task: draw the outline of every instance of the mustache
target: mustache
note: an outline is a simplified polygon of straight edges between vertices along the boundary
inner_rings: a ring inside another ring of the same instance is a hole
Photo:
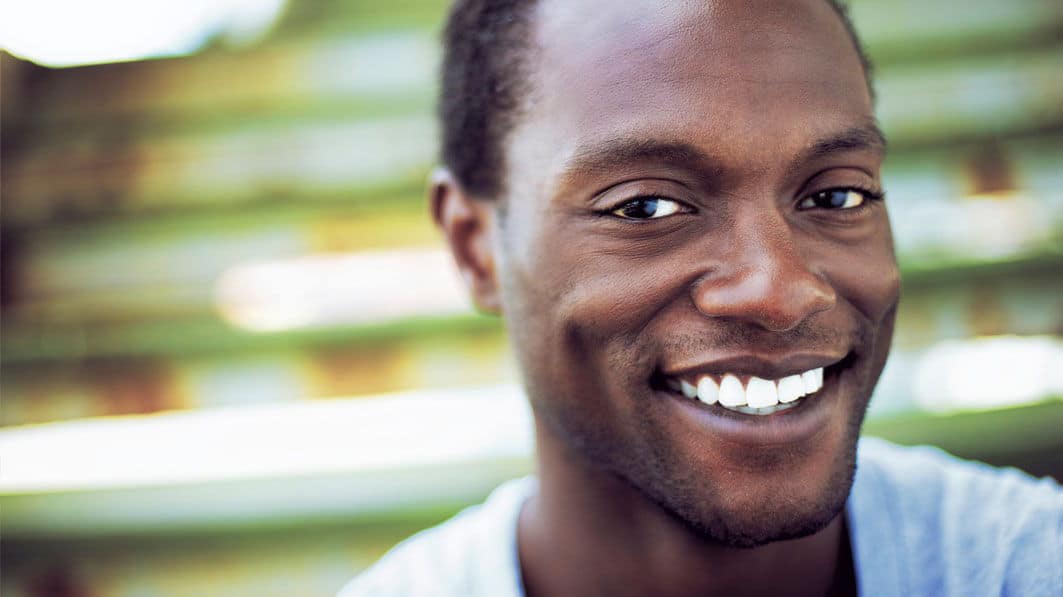
[[[791,329],[783,332],[770,331],[755,325],[737,321],[719,321],[709,329],[698,332],[684,331],[667,337],[662,343],[662,348],[669,354],[688,354],[709,353],[721,351],[732,352],[748,351],[761,352],[792,351],[813,351],[825,348],[836,349],[842,347],[849,349],[864,345],[867,331],[858,327],[854,329],[841,329],[825,327],[820,323],[806,321]]]

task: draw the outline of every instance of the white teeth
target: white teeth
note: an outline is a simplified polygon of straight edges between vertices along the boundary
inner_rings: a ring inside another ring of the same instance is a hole
[[[696,389],[696,393],[699,400],[707,404],[715,404],[720,397],[720,389],[717,385],[714,379],[708,376],[702,376],[699,381]]]
[[[778,398],[780,403],[789,403],[794,401],[805,395],[804,383],[800,375],[790,375],[778,381]]]
[[[732,374],[728,374],[723,377],[720,387],[719,401],[721,405],[730,407],[744,405],[746,404],[746,394],[739,379]]]
[[[698,388],[684,380],[680,380],[680,389],[684,396],[688,398],[694,398],[698,397]]]
[[[748,406],[739,406],[727,409],[745,414],[756,415],[762,415],[760,416],[771,414],[792,408],[797,405],[793,404],[776,404],[778,405],[760,408],[752,408]]]
[[[779,402],[778,398],[778,394],[775,382],[759,378],[754,376],[750,378],[746,388],[746,399],[747,405],[751,408],[763,408],[773,406]]]
[[[823,368],[818,368],[813,370],[807,371],[801,374],[802,380],[804,385],[805,393],[810,394],[815,392],[822,388],[823,380]]]
[[[680,392],[688,398],[698,400],[709,405],[718,403],[725,408],[746,414],[759,415],[767,415],[796,406],[795,402],[807,395],[819,391],[823,386],[823,368],[818,368],[799,374],[791,375],[775,381],[752,376],[744,387],[739,378],[734,374],[725,374],[718,385],[714,376],[703,375],[698,378],[696,386],[685,380],[675,378],[667,380],[667,386],[674,391]]]

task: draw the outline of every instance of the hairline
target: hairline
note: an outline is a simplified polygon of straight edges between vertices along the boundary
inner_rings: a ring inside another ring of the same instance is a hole
[[[439,116],[443,126],[443,146],[441,160],[470,195],[481,200],[499,200],[508,195],[509,154],[508,147],[511,136],[518,127],[528,105],[522,98],[527,98],[532,90],[532,56],[536,46],[532,42],[538,21],[535,15],[540,0],[523,0],[507,24],[516,26],[516,42],[503,51],[511,61],[509,72],[501,89],[492,90],[508,96],[502,102],[510,104],[503,109],[493,106],[479,108],[492,111],[480,134],[481,161],[483,168],[496,170],[493,176],[474,175],[453,162],[452,146],[463,141],[453,138],[447,123],[446,100],[441,95]],[[864,72],[865,84],[873,105],[876,100],[873,78],[873,66],[868,58],[848,12],[848,7],[844,0],[824,0],[840,20]],[[464,2],[460,0],[454,4],[447,24],[448,32],[456,17],[457,9]],[[873,121],[869,124],[885,149],[885,139]],[[444,63],[443,78],[449,74]]]

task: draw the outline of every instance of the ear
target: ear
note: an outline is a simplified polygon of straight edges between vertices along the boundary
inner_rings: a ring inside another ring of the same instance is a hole
[[[493,236],[495,229],[496,208],[491,202],[471,197],[462,187],[450,171],[444,168],[438,168],[430,175],[429,200],[432,217],[443,233],[463,279],[477,308],[483,311],[496,314],[501,312],[501,303],[496,275]]]

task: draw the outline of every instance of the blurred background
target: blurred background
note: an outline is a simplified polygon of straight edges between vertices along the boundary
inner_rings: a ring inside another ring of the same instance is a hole
[[[444,0],[9,1],[0,4],[2,107],[0,502],[3,572],[0,589],[5,596],[329,595],[401,538],[483,498],[498,482],[531,471],[531,425],[500,321],[473,313],[424,206],[422,185],[435,157],[437,132],[431,111]],[[1063,4],[1055,0],[856,0],[853,17],[876,64],[880,119],[892,145],[884,176],[906,288],[894,352],[872,406],[867,432],[905,443],[934,443],[957,454],[1063,479]]]

